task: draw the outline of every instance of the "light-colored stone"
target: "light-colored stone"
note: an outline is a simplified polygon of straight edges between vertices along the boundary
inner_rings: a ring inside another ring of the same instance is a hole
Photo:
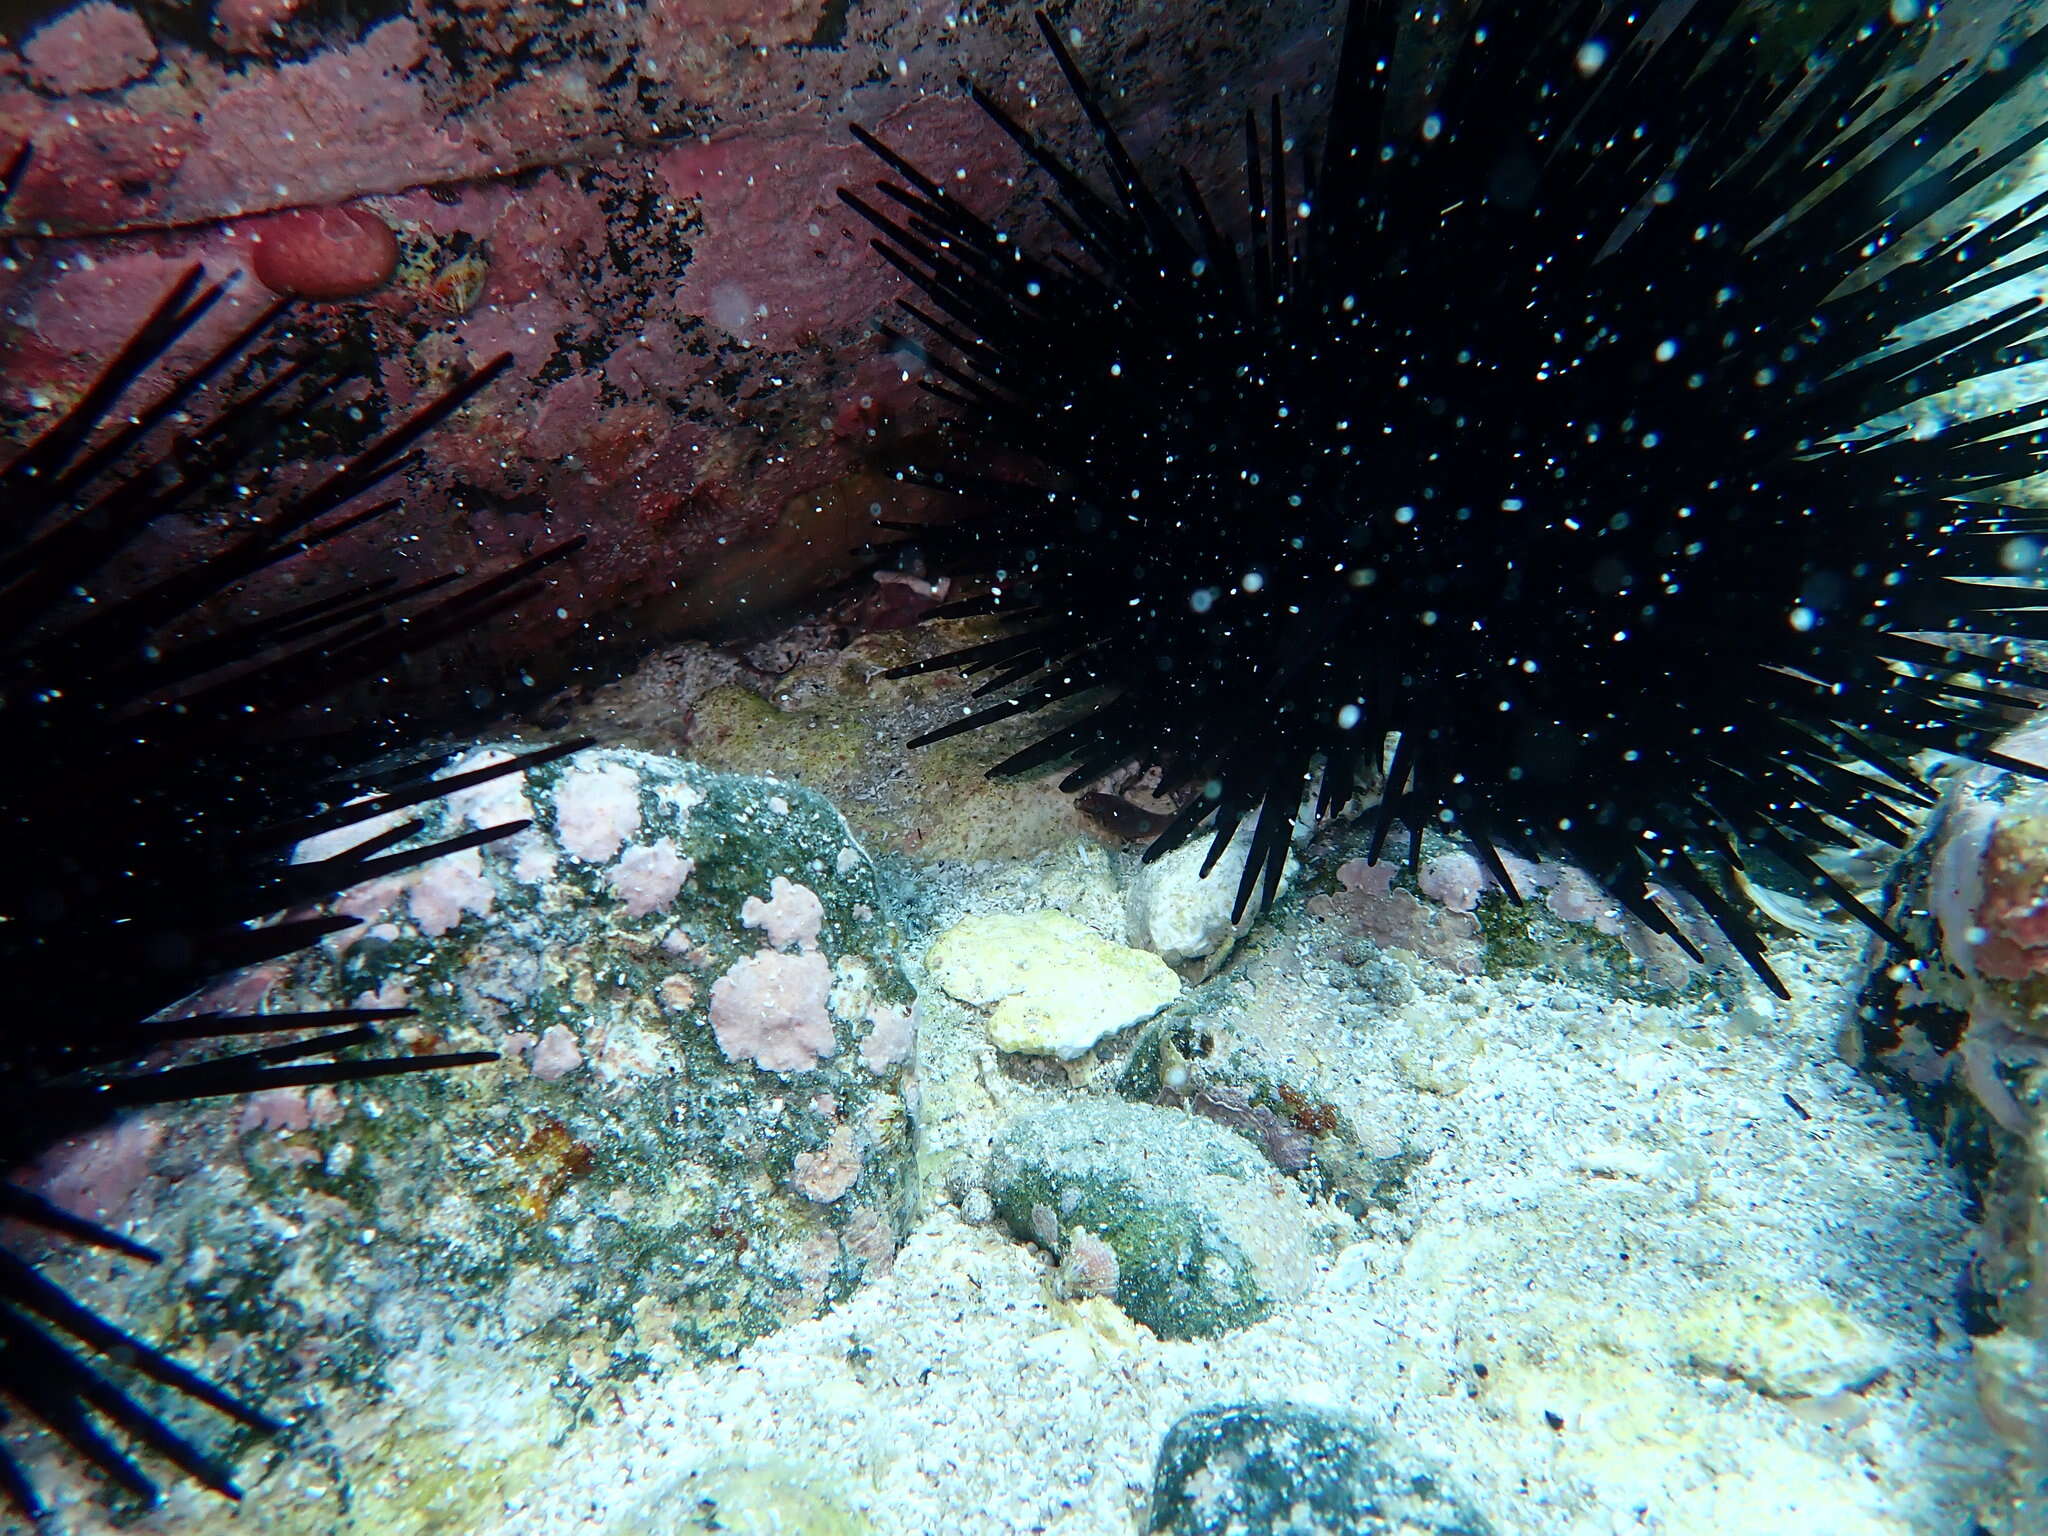
[[[1200,873],[1209,848],[1209,838],[1198,837],[1154,862],[1142,865],[1130,885],[1126,899],[1126,938],[1131,945],[1157,954],[1171,966],[1226,955],[1257,918],[1260,897],[1255,890],[1243,916],[1233,923],[1232,910],[1252,839],[1252,825],[1246,823],[1206,877]],[[1291,884],[1296,865],[1291,856],[1283,874],[1282,892]]]
[[[988,1037],[1000,1050],[1075,1060],[1107,1036],[1158,1013],[1176,998],[1181,982],[1158,956],[1112,943],[1062,913],[1043,911],[1020,914],[991,914],[968,917],[940,936],[929,949],[926,964],[937,983],[959,1001],[992,1009],[987,1022]]]
[[[1684,1314],[1676,1330],[1693,1369],[1739,1380],[1764,1396],[1783,1399],[1817,1397],[1869,1387],[1893,1367],[1893,1349],[1887,1340],[1821,1291],[1787,1291],[1760,1279],[1739,1289],[1721,1289]]]

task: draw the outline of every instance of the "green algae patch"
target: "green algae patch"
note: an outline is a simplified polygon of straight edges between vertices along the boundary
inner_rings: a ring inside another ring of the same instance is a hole
[[[1484,970],[1487,975],[1496,978],[1515,971],[1533,969],[1544,960],[1544,945],[1534,931],[1534,916],[1530,902],[1513,902],[1500,892],[1490,890],[1480,898],[1476,912],[1482,941]]]

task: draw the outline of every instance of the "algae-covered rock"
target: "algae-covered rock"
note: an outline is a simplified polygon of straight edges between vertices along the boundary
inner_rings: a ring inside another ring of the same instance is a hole
[[[1169,1430],[1157,1462],[1145,1536],[1486,1536],[1491,1527],[1442,1485],[1436,1472],[1360,1419],[1291,1404],[1208,1407],[1186,1415]]]
[[[1063,913],[1042,911],[1021,914],[997,913],[967,917],[939,937],[927,953],[926,964],[934,980],[958,1001],[991,1008],[987,1023],[988,1037],[1000,1050],[1075,1060],[1104,1038],[1156,1014],[1178,995],[1180,982],[1158,956],[1110,942]]]
[[[2048,1072],[2037,1068],[2020,1075],[2015,1097],[2026,1120],[2024,1135],[1999,1139],[2000,1156],[1987,1181],[1987,1199],[1979,1237],[1978,1270],[1986,1302],[1999,1327],[1973,1340],[1979,1400],[1987,1419],[2013,1451],[2021,1481],[2037,1487],[2048,1483]]]
[[[224,1361],[235,1385],[277,1412],[317,1399],[299,1442],[340,1446],[393,1393],[489,1397],[499,1384],[534,1386],[572,1412],[594,1388],[673,1361],[727,1354],[784,1322],[811,1316],[889,1265],[910,1219],[912,1152],[907,1110],[912,1000],[872,865],[833,807],[811,791],[636,752],[590,751],[419,807],[419,840],[530,818],[529,830],[344,893],[335,906],[363,920],[303,958],[237,982],[239,1006],[410,1007],[416,1016],[383,1026],[402,1052],[497,1051],[493,1064],[163,1110],[151,1123],[158,1179],[145,1180],[127,1225],[168,1254],[109,1309],[182,1356]],[[354,843],[388,830],[372,823],[336,837]],[[374,1445],[334,1458],[366,1465]]]
[[[1257,1323],[1307,1287],[1318,1223],[1300,1194],[1242,1139],[1183,1112],[1113,1100],[1089,1099],[1055,1104],[1014,1121],[997,1139],[989,1159],[986,1182],[996,1213],[1018,1239],[1032,1241],[1064,1258],[1068,1243],[1083,1229],[1114,1254],[1115,1301],[1130,1317],[1165,1338],[1202,1338]]]
[[[1614,901],[1587,872],[1561,861],[1532,862],[1507,854],[1502,861],[1513,885],[1513,897],[1470,851],[1430,830],[1422,840],[1423,860],[1412,873],[1397,861],[1342,858],[1303,903],[1312,917],[1384,950],[1403,950],[1460,975],[1503,978],[1536,968],[1578,985],[1624,997],[1656,1001],[1739,991],[1741,962],[1701,906],[1679,893],[1661,898],[1684,943],[1650,928]],[[1368,852],[1369,825],[1338,830],[1336,852]]]

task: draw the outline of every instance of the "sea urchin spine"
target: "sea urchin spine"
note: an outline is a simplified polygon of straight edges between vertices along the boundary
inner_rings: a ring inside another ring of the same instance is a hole
[[[485,828],[426,847],[403,848],[418,822],[377,833],[322,861],[292,863],[299,839],[354,826],[576,749],[575,741],[468,773],[436,778],[446,756],[389,759],[425,733],[403,718],[344,728],[321,724],[321,709],[344,685],[428,648],[542,589],[537,575],[581,543],[573,540],[471,581],[358,582],[290,606],[248,612],[247,579],[376,521],[399,502],[363,500],[406,464],[409,450],[503,370],[504,359],[470,373],[375,441],[215,547],[125,581],[109,573],[146,529],[200,510],[344,382],[275,346],[287,306],[271,306],[125,416],[120,405],[223,296],[194,269],[181,276],[82,397],[0,471],[0,974],[7,994],[0,1037],[0,1157],[10,1169],[136,1105],[408,1073],[493,1059],[489,1053],[341,1055],[377,1039],[373,1025],[410,1011],[379,1008],[263,1013],[169,1011],[218,975],[296,952],[354,920],[304,910],[361,881],[515,832],[524,822]],[[234,1495],[229,1469],[126,1388],[89,1350],[259,1430],[279,1427],[259,1410],[80,1304],[20,1255],[0,1248],[0,1395],[134,1495],[152,1501],[158,1488],[122,1441],[152,1450],[206,1486]],[[0,1183],[0,1214],[146,1261],[157,1254],[14,1183]],[[0,1496],[36,1520],[48,1512],[20,1457],[0,1445]]]
[[[1763,848],[1887,939],[1890,930],[1812,857],[1858,837],[1899,845],[1931,791],[1909,758],[1928,747],[2015,767],[1992,746],[2048,680],[2018,646],[2048,631],[2040,591],[1999,571],[1999,547],[2048,527],[1996,493],[2044,467],[2042,401],[1916,431],[1868,424],[2044,351],[2042,299],[1955,311],[2047,263],[2048,194],[1957,228],[1958,212],[2046,140],[2047,123],[1983,150],[1962,142],[2048,58],[2048,29],[1917,86],[1898,80],[1905,30],[1883,19],[1837,32],[1792,79],[1775,79],[1733,1],[1476,5],[1423,109],[1394,63],[1403,7],[1355,0],[1345,25],[1320,152],[1288,152],[1278,113],[1247,113],[1241,213],[1179,173],[1166,192],[1140,168],[1051,25],[1040,25],[1099,143],[1108,185],[1094,184],[980,89],[974,96],[1043,176],[1072,251],[1037,251],[864,132],[895,178],[848,199],[923,296],[908,306],[975,460],[1020,456],[1038,471],[1006,478],[958,461],[912,473],[974,498],[964,519],[919,528],[939,559],[988,577],[988,592],[948,611],[996,615],[998,637],[907,670],[966,667],[994,700],[925,741],[1090,694],[1087,706],[993,772],[1073,762],[1069,790],[1131,760],[1157,765],[1187,798],[1149,857],[1212,828],[1211,864],[1244,820],[1257,818],[1237,905],[1274,890],[1318,763],[1322,812],[1383,773],[1374,858],[1393,821],[1461,830],[1511,896],[1503,845],[1577,861],[1635,916],[1691,950],[1659,894],[1689,894],[1781,996],[1757,935],[1715,871]]]

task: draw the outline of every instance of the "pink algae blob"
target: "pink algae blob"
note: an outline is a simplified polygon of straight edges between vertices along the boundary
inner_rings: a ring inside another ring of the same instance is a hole
[[[298,8],[300,0],[217,0],[214,10],[215,35],[233,51],[267,54],[273,42],[281,33],[282,25]]]
[[[104,0],[90,0],[36,30],[22,49],[32,77],[42,87],[61,93],[88,92],[116,88],[149,73],[158,58],[157,46],[146,25],[134,12]]]
[[[377,216],[361,208],[330,207],[292,210],[258,219],[246,227],[255,245],[251,264],[257,279],[276,293],[318,300],[355,297],[382,286],[395,272],[399,252],[395,233]]]
[[[543,1081],[555,1081],[582,1065],[585,1058],[573,1033],[564,1026],[558,1024],[549,1027],[540,1038],[531,1060],[531,1069],[535,1077]]]
[[[835,1035],[827,1005],[833,976],[828,962],[816,950],[794,955],[764,949],[736,963],[713,983],[709,1012],[717,1042],[728,1061],[750,1060],[761,1069],[783,1073],[815,1070],[820,1060],[835,1053]]]
[[[802,950],[815,946],[820,933],[824,914],[821,900],[810,888],[777,875],[771,883],[771,899],[765,902],[750,895],[742,905],[741,919],[744,926],[764,931],[771,945],[784,951],[794,945]]]
[[[573,856],[590,863],[609,862],[640,829],[639,777],[621,765],[611,762],[594,769],[577,769],[565,774],[555,790],[556,834],[563,848]]]

